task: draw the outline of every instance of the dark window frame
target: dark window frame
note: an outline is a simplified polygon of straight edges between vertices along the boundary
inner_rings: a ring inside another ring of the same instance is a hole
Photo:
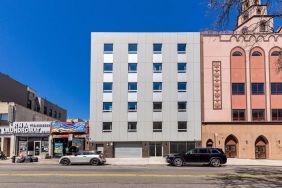
[[[162,125],[162,122],[160,121],[156,121],[154,122],[153,123],[153,132],[162,132],[162,127],[163,129]]]
[[[113,71],[113,63],[104,63],[103,68],[103,72],[106,73],[112,73]],[[111,67],[111,69],[107,70],[105,69],[106,67],[106,65],[110,65]]]
[[[272,109],[271,111],[272,121],[282,121],[282,109]],[[276,112],[276,117],[274,117],[274,115]]]
[[[138,65],[137,63],[128,63],[128,73],[137,73]],[[130,70],[132,69],[130,69],[131,65],[133,65],[137,68],[135,69]]]
[[[282,83],[276,82],[272,82],[271,85],[271,95],[282,95]]]
[[[137,132],[137,122],[128,122],[128,132]],[[132,127],[133,125],[133,129]],[[134,127],[135,125],[135,129]]]
[[[112,132],[112,122],[103,122],[102,125],[102,132]],[[106,126],[109,126],[109,130],[108,127],[106,130]]]
[[[265,83],[251,83],[251,91],[252,95],[264,95],[265,93]],[[260,91],[260,88],[263,84],[263,91]]]
[[[246,110],[244,109],[232,109],[232,121],[246,121]],[[243,117],[241,116],[242,114],[243,112]],[[234,113],[236,113],[235,117],[234,114]]]
[[[187,101],[179,101],[178,104],[178,112],[186,112],[187,110]],[[185,105],[185,108],[179,108],[183,105]]]
[[[153,102],[153,112],[162,112],[162,102]],[[161,108],[156,108],[156,107],[160,107]]]
[[[232,95],[245,95],[245,83],[232,83]]]
[[[178,121],[178,132],[187,132],[187,121]],[[184,124],[184,128],[181,128],[181,126],[183,126]]]
[[[138,50],[138,44],[136,43],[131,43],[129,44],[128,45],[128,54],[137,54]]]
[[[265,121],[265,109],[252,109],[252,120],[255,121]],[[260,116],[260,113],[262,113],[262,116]]]
[[[105,43],[104,46],[104,54],[112,54],[113,52],[113,43]]]
[[[162,52],[162,46],[163,48],[162,43],[154,43],[153,46],[153,53],[156,54],[161,54]]]
[[[177,53],[180,54],[186,54],[186,50],[187,44],[185,43],[178,43],[177,46]]]

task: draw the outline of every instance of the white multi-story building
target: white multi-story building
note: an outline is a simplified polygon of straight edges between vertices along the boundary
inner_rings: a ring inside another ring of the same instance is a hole
[[[171,152],[177,152],[186,151],[199,145],[201,140],[201,96],[200,92],[201,88],[200,75],[200,33],[188,33],[184,32],[176,33],[116,33],[94,32],[91,35],[91,79],[90,120],[90,139],[94,141],[94,146],[97,150],[101,150],[105,153],[106,157],[147,157],[164,156]]]

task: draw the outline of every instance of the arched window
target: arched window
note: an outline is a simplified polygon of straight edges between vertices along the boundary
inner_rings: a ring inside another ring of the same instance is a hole
[[[231,55],[234,56],[242,56],[242,53],[238,51],[236,51]]]
[[[260,28],[260,32],[265,32],[267,28],[266,29],[267,24],[266,26],[266,21],[261,21],[259,26]]]
[[[252,53],[252,56],[262,56],[262,54],[260,52],[256,51]]]
[[[273,51],[271,54],[271,56],[280,56],[281,54],[281,50],[280,52],[278,51]]]

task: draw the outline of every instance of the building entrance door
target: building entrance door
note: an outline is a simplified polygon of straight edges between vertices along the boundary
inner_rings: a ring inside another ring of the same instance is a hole
[[[256,159],[266,159],[266,146],[256,146],[255,151]]]
[[[10,157],[10,147],[11,139],[9,138],[4,138],[4,144],[3,151],[7,157]]]
[[[225,143],[225,153],[228,159],[229,158],[235,158],[239,155],[237,155],[238,144],[238,140],[235,136],[231,135],[230,135],[226,138]]]
[[[162,143],[150,143],[149,147],[150,147],[149,153],[150,157],[161,157],[162,155],[162,151],[163,153],[162,148]]]
[[[34,141],[34,154],[35,156],[39,156],[41,152],[41,141]]]

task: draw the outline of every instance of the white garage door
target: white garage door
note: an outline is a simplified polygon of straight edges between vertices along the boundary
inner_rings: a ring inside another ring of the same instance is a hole
[[[142,158],[142,144],[140,143],[115,143],[115,148],[114,150],[115,154],[115,158]]]

